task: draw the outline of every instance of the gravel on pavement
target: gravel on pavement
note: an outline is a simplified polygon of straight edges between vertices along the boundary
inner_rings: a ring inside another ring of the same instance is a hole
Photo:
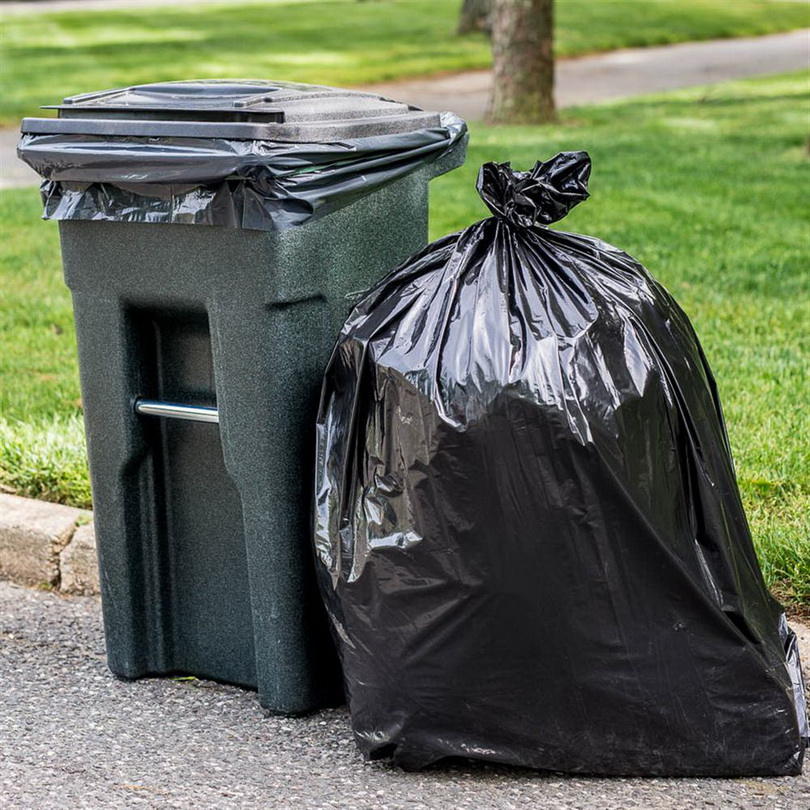
[[[0,808],[47,810],[51,808],[221,808],[391,810],[621,810],[766,808],[770,810],[809,810],[810,777],[763,779],[623,779],[577,778],[495,766],[458,764],[407,774],[386,763],[366,763],[355,749],[345,708],[294,719],[264,716],[252,692],[203,680],[146,679],[135,682],[118,681],[106,668],[99,600],[94,597],[66,597],[0,582]]]

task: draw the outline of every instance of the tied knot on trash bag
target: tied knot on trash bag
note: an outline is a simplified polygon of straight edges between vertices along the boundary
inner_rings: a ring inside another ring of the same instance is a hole
[[[510,163],[486,163],[480,168],[477,184],[478,192],[492,213],[498,218],[521,228],[528,228],[538,225],[548,225],[565,217],[572,208],[589,197],[587,185],[591,169],[591,159],[586,151],[560,153],[546,162],[538,161],[530,171],[513,170]]]

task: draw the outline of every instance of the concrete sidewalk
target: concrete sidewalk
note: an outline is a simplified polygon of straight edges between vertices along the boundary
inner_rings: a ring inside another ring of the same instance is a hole
[[[778,73],[810,67],[810,29],[763,37],[710,41],[649,48],[630,49],[559,61],[557,67],[557,100],[560,107],[589,104],[680,88],[760,75]],[[411,103],[426,109],[452,110],[469,121],[482,120],[485,114],[492,78],[490,71],[475,71],[442,77],[364,86],[360,88]],[[16,157],[17,130],[0,130],[0,189],[37,184],[40,178]],[[42,103],[60,101],[57,95]]]
[[[761,37],[703,41],[656,47],[627,49],[571,59],[557,61],[556,90],[557,103],[560,108],[589,104],[742,78],[786,72],[810,67],[810,28],[791,32]],[[475,71],[438,78],[371,85],[364,88],[429,109],[450,109],[467,120],[476,121],[485,117],[492,81],[492,71]]]
[[[345,709],[328,711],[301,719],[263,717],[252,692],[204,681],[153,679],[131,682],[117,681],[106,668],[98,599],[91,597],[63,597],[0,582],[0,806],[18,810],[60,808],[223,808],[389,810],[658,810],[734,809],[805,810],[810,806],[810,777],[763,779],[618,779],[578,778],[484,765],[454,765],[415,774],[404,773],[385,763],[365,763],[354,746]],[[802,632],[802,649],[810,661],[810,630],[795,627]]]

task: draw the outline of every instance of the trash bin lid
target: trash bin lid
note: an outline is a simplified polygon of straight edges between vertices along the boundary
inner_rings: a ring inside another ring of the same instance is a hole
[[[197,80],[142,85],[67,97],[62,104],[42,108],[58,110],[58,118],[25,118],[21,127],[23,134],[74,134],[116,136],[134,136],[213,137],[298,142],[321,142],[406,132],[440,126],[440,113],[427,111],[371,93],[291,82],[252,80]]]

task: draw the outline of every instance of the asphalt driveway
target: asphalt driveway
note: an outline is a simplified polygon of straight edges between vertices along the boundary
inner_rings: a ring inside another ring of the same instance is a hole
[[[575,778],[493,766],[451,766],[416,774],[402,772],[385,763],[365,763],[354,746],[345,709],[323,712],[301,719],[264,717],[252,692],[204,681],[159,679],[125,682],[114,679],[105,664],[99,601],[92,597],[64,597],[0,582],[0,807],[18,810],[61,808],[219,808],[391,810],[655,810],[735,809],[806,810],[810,807],[810,776],[770,779],[621,779]],[[810,660],[810,631],[803,629],[804,650]]]

